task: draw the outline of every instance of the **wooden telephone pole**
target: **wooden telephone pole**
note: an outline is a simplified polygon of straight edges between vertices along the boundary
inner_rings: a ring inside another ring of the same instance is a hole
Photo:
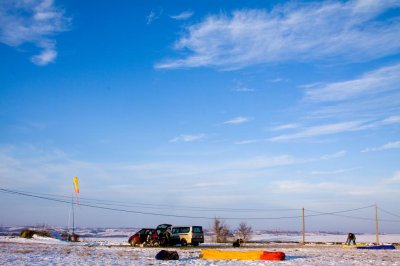
[[[379,245],[379,234],[378,219],[378,208],[376,204],[375,207],[375,216],[376,232],[376,245]]]
[[[303,207],[302,209],[302,242],[304,246],[305,243],[305,212]]]

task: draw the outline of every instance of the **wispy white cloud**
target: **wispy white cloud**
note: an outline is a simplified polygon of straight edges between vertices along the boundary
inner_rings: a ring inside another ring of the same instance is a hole
[[[194,12],[190,11],[183,11],[183,12],[177,15],[169,16],[173,19],[178,20],[186,20],[193,16]]]
[[[284,80],[281,78],[277,78],[269,80],[269,82],[274,83],[282,82]]]
[[[236,125],[245,123],[250,121],[251,119],[252,118],[242,116],[238,116],[238,117],[233,118],[224,122],[223,123],[223,124],[227,124]]]
[[[400,105],[398,104],[400,101],[400,64],[393,64],[395,65],[384,66],[362,74],[355,78],[337,82],[327,83],[317,83],[304,86],[305,90],[305,95],[302,104],[308,106],[308,118],[321,118],[325,119],[330,118],[346,120],[353,119],[366,119],[371,121],[371,128],[391,125],[392,124],[400,123]],[[374,119],[377,122],[373,123]]]
[[[154,11],[152,10],[146,18],[147,22],[146,21],[147,25],[148,25],[152,23],[157,17]]]
[[[234,79],[235,87],[233,90],[236,92],[242,93],[246,93],[255,92],[256,90],[250,87],[244,82],[240,80]]]
[[[48,47],[39,54],[32,57],[32,62],[38,65],[46,65],[51,62],[53,62],[56,58],[58,53],[54,50],[51,48]]]
[[[292,127],[297,130],[293,133],[284,134],[269,138],[265,141],[277,142],[282,141],[288,141],[300,139],[311,138],[328,135],[337,134],[348,132],[358,131],[382,127],[383,126],[388,126],[393,124],[400,123],[400,121],[397,116],[391,116],[391,117],[379,120],[364,120],[341,122],[330,124],[326,124],[314,126],[304,127]],[[389,143],[379,148],[369,148],[362,151],[363,152],[381,150],[390,148],[394,148],[398,143]],[[273,128],[273,130],[291,130],[292,128],[291,124],[286,125]]]
[[[54,36],[58,33],[68,31],[71,19],[65,16],[64,10],[55,6],[52,0],[13,1],[8,0],[0,1],[0,42],[12,47],[17,47],[27,43],[32,44],[42,50],[39,54],[32,56],[31,60],[34,64],[41,65],[46,65],[56,60],[57,54]]]
[[[379,68],[364,74],[354,79],[326,84],[317,83],[304,86],[306,93],[302,104],[307,104],[307,120],[310,125],[302,128],[294,124],[289,124],[276,127],[271,130],[293,130],[286,134],[270,138],[269,141],[284,141],[329,135],[333,134],[377,128],[394,124],[400,123],[400,107],[399,103],[400,99],[400,64],[396,64]],[[321,119],[332,118],[338,121],[344,121],[332,124],[322,125],[317,125]]]
[[[251,88],[245,87],[239,87],[241,88],[236,88],[235,91],[238,92],[246,92],[244,93],[249,92],[254,92],[255,90]]]
[[[364,152],[368,152],[381,151],[391,149],[395,149],[400,148],[400,141],[396,141],[394,142],[390,142],[383,145],[379,147],[367,148],[361,151]]]
[[[196,134],[192,135],[188,134],[184,134],[177,136],[170,140],[170,142],[191,142],[198,141],[205,138],[205,134]]]
[[[313,171],[312,170],[311,175],[321,176],[319,175],[337,175],[353,171],[359,168],[350,168],[348,169],[339,169],[328,171]]]
[[[149,14],[147,15],[146,20],[147,25],[148,25],[152,24],[155,20],[159,19],[163,12],[163,9],[161,8],[156,9],[158,10],[151,10]]]
[[[340,133],[360,130],[364,129],[369,126],[362,121],[351,121],[349,122],[344,122],[310,127],[291,134],[286,134],[270,138],[269,141],[275,142],[282,141],[287,141],[315,137]]]
[[[386,180],[388,184],[389,183],[400,183],[400,171],[397,171],[392,177]]]
[[[237,141],[233,144],[241,145],[248,144],[257,143],[263,140],[255,139],[248,139],[250,140],[245,140]]]
[[[300,125],[296,124],[290,123],[292,124],[286,124],[277,126],[272,128],[273,131],[278,131],[282,130],[295,129],[299,127],[299,126]]]
[[[332,182],[322,182],[318,183],[314,182],[313,183],[296,180],[283,180],[281,181],[275,182],[275,187],[278,192],[293,193],[317,192],[323,193],[327,191],[333,191],[337,190],[338,187],[341,187],[337,184]]]
[[[369,1],[355,0],[345,2],[331,1],[308,3],[289,3],[285,5],[277,6],[270,11],[262,10],[238,10],[229,15],[223,13],[206,17],[202,22],[189,26],[185,35],[174,44],[176,49],[189,51],[188,55],[184,58],[162,62],[156,65],[157,68],[169,68],[209,66],[225,69],[237,69],[256,64],[291,60],[304,61],[316,59],[345,60],[355,61],[378,58],[398,52],[400,45],[400,24],[397,17],[380,17],[381,14],[400,5],[398,1]]]
[[[382,191],[377,191],[377,187],[355,187],[351,189],[347,188],[342,188],[344,193],[342,194],[346,194],[352,196],[356,196],[360,197],[367,196],[365,197],[373,196],[378,194],[382,194],[382,192],[386,192],[387,191],[382,188]]]
[[[395,115],[397,116],[392,116],[387,118],[382,121],[382,124],[387,125],[393,124],[400,123],[400,115]]]
[[[321,159],[324,160],[329,160],[338,158],[343,157],[347,155],[347,151],[343,150],[332,154],[328,154],[321,156]]]
[[[381,184],[377,184],[374,186],[362,185],[358,185],[350,186],[349,184],[345,184],[337,182],[308,182],[301,180],[282,180],[274,183],[275,192],[280,193],[309,193],[325,194],[327,193],[332,194],[336,194],[344,196],[361,197],[366,197],[379,195],[383,195],[387,193],[393,194],[393,192],[390,193],[386,187]],[[379,187],[379,190],[376,188]]]
[[[201,188],[207,188],[211,187],[213,188],[218,187],[222,187],[227,185],[228,184],[224,181],[219,181],[215,182],[205,182],[197,183],[193,184],[194,187]]]
[[[316,105],[307,105],[309,110],[310,110],[307,115],[308,118],[339,119],[353,119],[357,118],[361,119],[380,120],[384,117],[388,117],[393,116],[390,120],[380,123],[381,126],[397,123],[395,118],[398,113],[400,113],[400,105],[397,103],[400,102],[400,90],[395,90],[384,93],[374,95],[374,97],[363,97],[361,96],[357,98],[345,101],[330,102],[329,104],[325,103],[322,105],[315,101]]]
[[[229,169],[243,170],[244,169],[250,170],[251,169],[259,169],[275,167],[303,163],[305,160],[293,157],[289,155],[280,155],[276,156],[258,156],[246,159],[239,160],[226,163],[224,167],[226,167]]]
[[[362,75],[361,77],[351,80],[321,85],[317,85],[314,87],[309,87],[306,92],[306,100],[317,101],[337,101],[346,100],[358,97],[364,97],[382,93],[392,90],[400,89],[400,63],[395,65],[381,68]]]

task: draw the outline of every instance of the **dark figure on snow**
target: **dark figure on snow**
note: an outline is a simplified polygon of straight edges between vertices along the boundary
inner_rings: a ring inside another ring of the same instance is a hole
[[[355,243],[356,238],[354,234],[352,233],[348,233],[348,236],[345,244],[348,245],[350,245],[352,242],[355,246],[356,245],[356,241]]]
[[[233,243],[233,247],[238,247],[242,246],[243,242],[243,240],[242,239],[238,239],[234,242]]]

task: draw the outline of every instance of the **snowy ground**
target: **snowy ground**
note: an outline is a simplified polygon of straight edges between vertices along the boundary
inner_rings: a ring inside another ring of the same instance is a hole
[[[2,265],[135,265],[259,265],[400,265],[400,246],[395,250],[359,250],[352,248],[344,248],[340,245],[333,243],[345,241],[345,235],[319,234],[308,234],[305,239],[309,242],[322,242],[327,244],[320,244],[312,243],[305,245],[294,243],[252,243],[240,250],[248,250],[283,251],[287,257],[285,261],[279,262],[251,261],[226,261],[220,260],[216,261],[199,259],[199,255],[202,248],[214,248],[233,249],[228,245],[220,245],[208,242],[199,247],[176,247],[168,249],[177,251],[180,257],[179,261],[155,261],[155,256],[162,248],[133,248],[128,245],[125,233],[131,233],[111,229],[86,235],[80,243],[71,243],[51,238],[34,237],[33,239],[25,239],[14,236],[0,236],[0,261]],[[255,234],[252,239],[256,241],[264,240],[284,242],[285,238],[288,242],[301,240],[300,235]],[[400,243],[400,235],[382,235],[379,240],[384,243]],[[357,239],[361,242],[371,243],[375,241],[375,235],[359,235]]]

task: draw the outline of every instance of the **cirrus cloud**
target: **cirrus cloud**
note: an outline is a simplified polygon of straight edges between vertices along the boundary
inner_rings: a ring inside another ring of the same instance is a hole
[[[251,119],[252,118],[242,116],[238,116],[238,117],[233,118],[222,123],[225,124],[236,125],[245,123],[250,121]]]
[[[210,15],[200,22],[186,28],[186,35],[175,42],[175,49],[187,52],[185,57],[166,61],[156,64],[155,68],[210,67],[215,67],[228,70],[233,69],[238,69],[257,64],[296,60],[296,61],[321,60],[344,60],[357,61],[378,58],[398,52],[400,48],[400,25],[398,17],[380,17],[384,12],[400,6],[399,1],[381,1],[377,0],[369,1],[356,0],[343,2],[332,1],[311,3],[290,3],[276,7],[269,11],[262,9],[250,9],[236,10],[230,15],[224,14]]]
[[[387,182],[390,183],[400,183],[400,171],[397,171],[391,178],[387,179]]]
[[[382,121],[382,124],[388,125],[393,124],[400,123],[400,115],[395,115],[397,116],[391,116]]]
[[[381,151],[385,150],[392,149],[400,148],[400,141],[396,141],[394,142],[390,142],[383,145],[379,147],[369,148],[364,149],[362,152],[366,152]]]
[[[344,122],[329,124],[314,126],[307,128],[301,130],[295,133],[282,135],[270,138],[269,141],[274,142],[283,141],[287,141],[315,137],[340,133],[361,130],[365,128],[371,126],[366,124],[362,121],[352,121],[348,122]]]
[[[188,19],[193,16],[194,12],[190,11],[183,11],[183,12],[177,15],[170,16],[170,18],[177,20],[184,20]]]
[[[191,142],[198,141],[204,138],[205,136],[205,134],[191,134],[193,135],[187,134],[182,134],[170,140],[170,142]]]
[[[361,97],[380,94],[386,92],[399,89],[400,79],[400,64],[390,66],[386,66],[364,74],[358,78],[350,80],[322,85],[308,86],[306,93],[306,100],[322,102],[320,101],[341,101]]]

